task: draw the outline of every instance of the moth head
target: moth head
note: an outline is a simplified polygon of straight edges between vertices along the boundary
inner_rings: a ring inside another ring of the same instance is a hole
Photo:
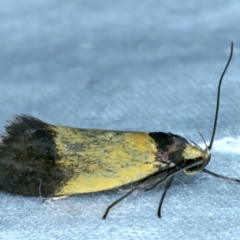
[[[195,166],[184,170],[185,173],[189,175],[192,175],[200,172],[207,166],[210,161],[211,157],[211,153],[209,148],[206,143],[206,142],[201,134],[202,133],[199,133],[204,142],[205,146],[205,147],[204,151],[200,146],[199,147],[196,143],[192,142],[194,144],[187,144],[187,145],[183,152],[183,157],[185,161],[193,161],[191,162],[202,160],[200,163]]]

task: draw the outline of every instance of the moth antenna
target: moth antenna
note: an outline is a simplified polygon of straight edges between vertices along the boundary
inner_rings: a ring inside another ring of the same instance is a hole
[[[232,58],[233,52],[233,42],[231,42],[231,46],[230,55],[226,65],[222,74],[220,78],[218,86],[217,101],[215,116],[214,125],[211,140],[209,146],[205,149],[207,149],[210,151],[212,147],[215,135],[217,124],[219,108],[220,100],[220,93],[222,80],[228,68],[230,62]],[[208,170],[204,168],[202,171],[208,174],[217,178],[218,178],[231,182],[240,183],[240,180],[232,178],[217,174]],[[203,138],[204,142],[206,141]],[[202,136],[200,133],[199,134]]]
[[[191,140],[191,143],[194,145],[200,150],[202,149],[197,143]]]
[[[217,98],[216,109],[214,123],[213,128],[212,135],[210,143],[207,148],[208,148],[210,152],[211,149],[214,141],[216,130],[218,118],[219,109],[220,101],[220,94],[222,81],[225,74],[231,61],[233,53],[233,42],[231,42],[231,48],[229,58],[225,67],[221,75],[218,86]]]
[[[199,134],[202,139],[204,144],[207,150],[208,149],[210,148],[208,147],[206,142],[202,134],[198,131]]]

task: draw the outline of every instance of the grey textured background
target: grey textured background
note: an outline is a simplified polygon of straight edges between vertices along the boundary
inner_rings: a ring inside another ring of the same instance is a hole
[[[201,143],[198,130],[209,140],[213,122],[217,83],[229,55],[231,40],[235,43],[233,60],[224,80],[216,145],[226,137],[237,139],[240,134],[239,128],[240,74],[240,26],[239,3],[223,1],[138,1],[134,0],[114,1],[74,1],[38,0],[32,1],[0,0],[0,104],[0,125],[2,133],[7,120],[15,114],[25,113],[39,118],[50,123],[89,128],[146,131],[170,131]],[[161,187],[147,193],[140,193],[137,199],[130,197],[113,209],[106,221],[100,220],[105,208],[122,193],[118,190],[103,193],[77,196],[64,200],[47,204],[41,204],[41,199],[12,196],[0,191],[0,239],[191,239],[239,239],[240,231],[240,186],[222,181],[203,174],[190,177],[180,174],[176,179],[165,200],[161,220],[157,219],[156,212],[161,191]],[[213,149],[213,156],[208,168],[219,173],[240,178],[240,157],[237,151],[228,152],[224,144],[217,149]]]

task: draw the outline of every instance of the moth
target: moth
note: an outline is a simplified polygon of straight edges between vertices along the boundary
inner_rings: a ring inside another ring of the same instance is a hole
[[[206,148],[202,149],[196,144],[188,141],[184,138],[176,134],[161,132],[136,132],[114,131],[74,128],[66,126],[58,126],[52,125],[33,117],[26,115],[15,116],[6,127],[5,133],[1,136],[0,151],[0,190],[13,194],[28,196],[39,196],[39,188],[43,197],[57,197],[97,192],[116,188],[133,183],[137,183],[127,193],[108,206],[103,216],[105,220],[111,208],[135,191],[143,190],[147,191],[154,188],[158,185],[164,183],[164,189],[159,204],[157,214],[161,218],[161,208],[166,194],[176,174],[182,171],[188,175],[204,172],[216,177],[239,183],[239,180],[226,177],[213,173],[206,169],[211,157],[211,151],[214,140],[217,124],[222,80],[231,60],[233,52],[233,43],[231,43],[231,50],[229,58],[219,81],[215,118],[211,140],[208,146],[200,133]]]

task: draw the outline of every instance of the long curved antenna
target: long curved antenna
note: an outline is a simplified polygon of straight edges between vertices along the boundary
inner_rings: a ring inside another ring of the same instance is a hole
[[[233,42],[231,42],[231,47],[230,54],[229,58],[220,78],[218,86],[217,100],[216,107],[215,117],[213,129],[212,135],[210,143],[208,147],[209,150],[211,150],[214,140],[216,131],[216,130],[218,118],[219,107],[220,101],[220,96],[221,84],[224,76],[228,68],[230,62],[232,58],[233,52]]]
[[[231,42],[231,49],[229,58],[224,70],[219,81],[218,90],[217,99],[217,103],[215,117],[214,125],[213,129],[212,136],[210,143],[208,147],[208,150],[211,150],[213,143],[215,135],[217,125],[218,115],[220,99],[220,93],[221,83],[225,73],[227,69],[232,58],[233,50],[233,42]],[[205,168],[201,171],[217,178],[225,180],[230,182],[234,182],[240,184],[240,179],[231,178],[226,176],[220,175],[210,171]]]

